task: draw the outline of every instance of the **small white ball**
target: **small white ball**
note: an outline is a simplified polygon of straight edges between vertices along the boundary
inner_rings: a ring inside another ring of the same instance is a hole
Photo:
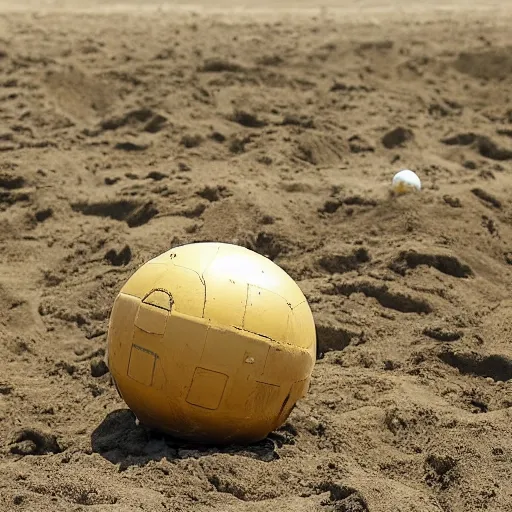
[[[410,170],[402,170],[396,174],[393,178],[392,183],[392,189],[395,193],[400,194],[415,191],[421,191],[421,183],[420,179],[416,173]]]

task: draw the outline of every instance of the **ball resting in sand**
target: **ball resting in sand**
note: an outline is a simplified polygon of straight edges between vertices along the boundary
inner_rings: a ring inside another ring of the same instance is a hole
[[[396,174],[393,178],[392,183],[392,189],[394,193],[398,194],[402,194],[410,192],[416,192],[421,190],[421,183],[420,179],[417,174],[410,170],[402,170]]]
[[[123,399],[143,424],[178,437],[209,443],[248,442],[260,440],[285,421],[296,402],[307,393],[316,355],[316,332],[312,314],[305,297],[293,279],[269,259],[242,247],[218,243],[199,243],[182,246],[163,253],[138,269],[122,288],[114,303],[108,331],[108,363],[112,376]]]

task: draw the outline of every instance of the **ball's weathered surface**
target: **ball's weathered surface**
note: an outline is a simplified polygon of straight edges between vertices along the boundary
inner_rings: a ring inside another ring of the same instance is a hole
[[[143,424],[179,437],[209,443],[248,442],[260,440],[284,422],[298,399],[307,393],[316,355],[316,335],[313,317],[305,296],[291,277],[272,261],[250,250],[234,245],[218,243],[196,243],[182,246],[168,251],[142,265],[124,285],[114,303],[108,331],[108,366],[122,398]]]

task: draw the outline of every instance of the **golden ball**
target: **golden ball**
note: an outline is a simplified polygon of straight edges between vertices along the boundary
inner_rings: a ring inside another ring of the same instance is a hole
[[[260,440],[284,423],[297,401],[307,393],[316,357],[316,335],[313,317],[305,296],[292,278],[272,261],[246,248],[224,243],[195,243],[172,249],[142,265],[123,286],[114,303],[108,331],[108,366],[121,396],[142,424],[178,437],[206,443],[246,443]]]

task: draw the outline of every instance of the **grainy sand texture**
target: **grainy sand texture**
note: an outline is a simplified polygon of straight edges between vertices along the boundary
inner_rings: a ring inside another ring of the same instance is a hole
[[[0,511],[189,512],[512,512],[512,49],[511,2],[326,1],[313,7],[309,2],[206,2],[202,3],[0,2]],[[284,426],[263,441],[252,446],[204,447],[187,444],[144,430],[118,396],[103,363],[109,315],[116,293],[139,265],[174,246],[197,241],[237,242],[271,258],[295,279],[308,298],[317,324],[319,355],[308,397],[299,403]],[[388,192],[393,174],[404,167],[416,170],[423,182],[422,193],[393,198]]]

